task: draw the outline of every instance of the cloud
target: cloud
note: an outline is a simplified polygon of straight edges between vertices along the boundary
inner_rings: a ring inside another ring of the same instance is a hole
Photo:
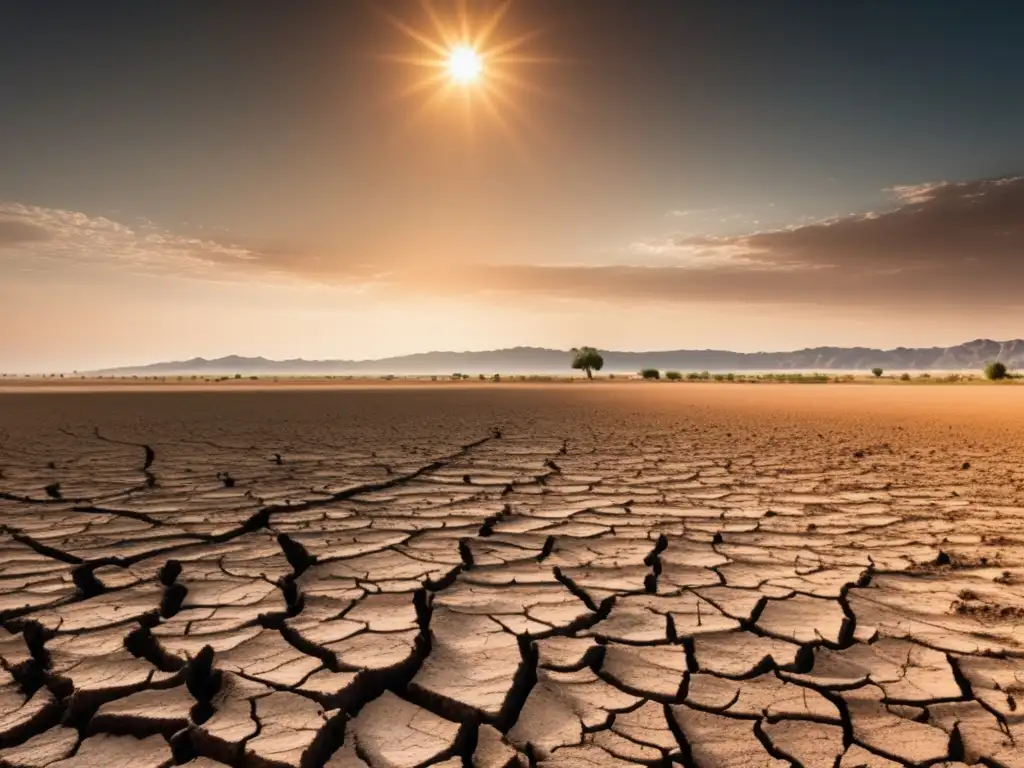
[[[889,210],[841,217],[733,237],[682,237],[632,246],[633,255],[657,254],[662,263],[592,268],[517,266],[483,270],[478,283],[500,289],[609,300],[693,301],[698,300],[780,303],[910,306],[971,304],[991,307],[991,311],[1020,304],[1019,287],[1024,281],[1024,175],[965,182],[944,182],[893,188],[894,206]],[[472,275],[461,275],[463,283]]]
[[[895,189],[897,206],[891,211],[844,217],[795,228],[746,236],[737,241],[777,263],[796,262],[831,266],[845,274],[895,268],[927,273],[934,277],[959,273],[963,264],[970,262],[991,278],[1024,273],[1024,261],[1020,257],[1024,250],[1024,176],[956,183],[946,182]]]
[[[320,282],[351,290],[359,290],[384,278],[396,266],[377,259],[341,259],[331,254],[283,245],[254,244],[238,238],[227,239],[222,232],[207,236],[190,236],[162,229],[148,220],[140,218],[137,224],[130,225],[102,216],[91,216],[81,212],[12,203],[0,203],[0,266],[21,273],[67,274],[78,268],[93,270],[113,270],[120,274],[178,277],[217,281]]]
[[[1024,281],[1024,176],[1009,176],[997,179],[900,186],[890,190],[894,204],[887,210],[794,224],[788,227],[733,236],[685,236],[633,243],[617,265],[488,263],[484,253],[476,264],[422,258],[413,250],[406,259],[385,259],[373,253],[355,256],[179,235],[147,225],[136,227],[76,212],[10,204],[0,206],[0,265],[13,264],[27,270],[59,270],[69,266],[111,267],[122,271],[223,280],[313,281],[346,289],[401,296],[489,297],[520,302],[535,296],[601,302],[694,302],[698,301],[902,307],[947,306],[961,310],[964,304],[996,310],[1020,304],[1019,287]]]
[[[76,268],[116,270],[120,274],[171,276],[215,280],[241,280],[271,277],[301,279],[293,270],[303,260],[297,253],[286,249],[258,248],[230,241],[184,235],[164,230],[143,219],[134,227],[102,216],[90,216],[80,212],[10,203],[0,203],[0,264],[24,273],[65,273]],[[315,260],[310,260],[308,266],[315,270]]]
[[[32,223],[16,217],[7,217],[0,213],[0,249],[7,248],[15,245],[38,242],[45,242],[50,236],[47,230]]]
[[[633,266],[660,266],[682,268],[696,270],[715,270],[740,268],[753,269],[774,269],[776,265],[759,260],[756,255],[743,246],[713,238],[668,238],[654,241],[644,241],[633,243],[629,248],[630,253],[642,262]]]

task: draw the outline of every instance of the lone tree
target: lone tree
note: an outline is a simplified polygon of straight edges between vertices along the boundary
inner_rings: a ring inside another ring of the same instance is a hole
[[[1007,376],[1007,368],[1004,363],[997,361],[989,363],[985,368],[984,371],[986,378],[993,381],[1005,379]]]
[[[883,374],[883,369],[880,367],[875,367],[871,369],[871,373],[877,378],[880,378]]]
[[[584,371],[588,379],[593,379],[593,371],[600,371],[603,367],[604,362],[603,358],[597,350],[591,347],[582,347],[571,350],[574,356],[571,365],[573,369]]]

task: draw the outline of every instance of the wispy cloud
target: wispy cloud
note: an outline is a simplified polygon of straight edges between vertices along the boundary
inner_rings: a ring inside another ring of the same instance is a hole
[[[0,204],[0,260],[34,271],[80,266],[95,268],[112,267],[142,274],[171,274],[183,276],[216,276],[218,270],[232,270],[257,257],[248,249],[215,241],[177,235],[148,226],[133,228],[102,216],[89,216],[80,212],[15,204]]]
[[[120,274],[159,275],[222,281],[281,280],[297,281],[310,280],[350,288],[359,288],[384,278],[391,267],[381,261],[355,257],[341,258],[336,254],[274,245],[256,245],[218,232],[209,236],[186,235],[165,230],[143,218],[132,226],[103,216],[92,216],[79,212],[13,203],[0,203],[0,263],[24,272],[60,271],[81,267],[92,269],[116,269]]]
[[[702,237],[678,237],[632,243],[629,248],[630,253],[641,258],[654,257],[655,263],[644,263],[636,266],[662,266],[693,270],[773,269],[777,266],[758,258],[758,254],[744,245],[733,242],[726,238]]]

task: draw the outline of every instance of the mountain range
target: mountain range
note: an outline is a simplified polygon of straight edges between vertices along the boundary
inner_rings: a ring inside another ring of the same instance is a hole
[[[831,370],[864,371],[876,366],[895,371],[914,370],[976,370],[997,359],[1011,368],[1024,367],[1024,340],[997,341],[979,339],[950,347],[898,348],[886,350],[858,347],[818,347],[786,352],[765,352],[747,353],[718,350],[676,350],[641,352],[602,351],[605,372],[634,372],[642,368],[684,371],[720,371]],[[570,351],[535,347],[516,347],[489,351],[461,352],[431,352],[371,360],[271,360],[261,357],[228,356],[215,359],[200,358],[102,370],[93,373],[105,375],[369,375],[392,374],[397,375],[475,373],[538,374],[569,373]]]

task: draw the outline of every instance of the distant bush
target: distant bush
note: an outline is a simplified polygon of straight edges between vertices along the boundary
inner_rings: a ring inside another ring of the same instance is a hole
[[[880,367],[875,367],[871,369],[871,373],[877,378],[880,378],[883,374],[884,370]]]
[[[682,374],[678,371],[667,371],[665,375],[665,379],[672,381],[679,381],[683,379]]]
[[[686,375],[687,380],[693,381],[700,380],[701,376],[699,372],[691,372]]]
[[[234,375],[234,379],[239,380],[242,378],[241,374],[237,373]]]
[[[496,373],[490,379],[494,382],[500,382],[501,378],[500,374]]]
[[[713,378],[717,382],[721,382],[725,380],[725,376],[726,375],[718,373],[720,374],[714,374]]]
[[[728,381],[735,381],[736,377],[734,373],[730,372],[725,375],[725,379]]]
[[[647,369],[643,369],[639,372],[642,378],[646,380],[656,380],[660,379],[660,372],[658,369],[648,368]]]
[[[911,377],[909,373],[905,372],[901,374],[900,379],[902,381],[910,381]]]
[[[827,374],[817,373],[808,374],[798,373],[777,373],[773,374],[765,374],[762,378],[766,381],[773,381],[779,383],[828,383],[830,379]]]
[[[998,361],[990,363],[985,367],[984,372],[987,379],[995,381],[1007,378],[1008,373],[1006,365]]]

